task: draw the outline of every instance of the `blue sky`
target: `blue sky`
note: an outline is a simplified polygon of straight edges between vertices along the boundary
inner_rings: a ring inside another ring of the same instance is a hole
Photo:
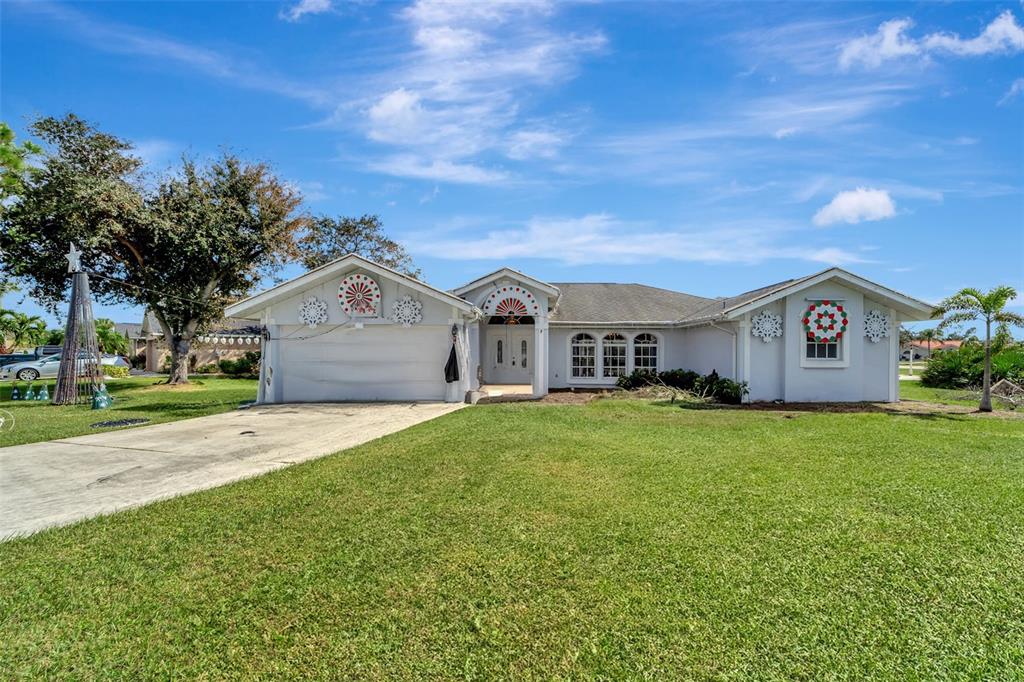
[[[30,117],[71,111],[136,144],[139,154],[156,169],[169,168],[183,151],[202,158],[224,147],[270,164],[303,192],[310,212],[349,215],[379,213],[388,231],[407,245],[430,283],[450,288],[506,264],[545,280],[639,282],[708,296],[732,294],[836,264],[933,303],[963,286],[1024,285],[1024,3],[942,4],[626,4],[525,2],[454,3],[425,0],[411,4],[304,0],[297,2],[2,3],[2,116],[22,137]],[[99,313],[127,321],[139,316],[132,308],[102,308]]]

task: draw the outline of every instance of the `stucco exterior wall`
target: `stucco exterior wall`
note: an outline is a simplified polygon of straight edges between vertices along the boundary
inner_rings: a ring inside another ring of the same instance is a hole
[[[794,334],[800,330],[797,325],[789,325],[786,316],[784,301],[778,301],[751,312],[750,318],[764,310],[783,317],[783,338],[773,338],[767,342],[751,335],[749,328],[745,328],[742,342],[749,345],[749,352],[743,356],[749,359],[749,369],[745,376],[750,391],[748,399],[752,401],[768,401],[784,399],[785,361],[785,337],[788,329],[792,329]]]
[[[338,300],[338,289],[343,277],[361,270],[356,267],[320,284],[313,285],[267,308],[264,314],[269,336],[262,358],[260,400],[264,402],[294,402],[352,400],[462,400],[470,382],[468,366],[457,385],[444,382],[444,368],[451,346],[451,323],[461,319],[461,313],[452,305],[411,288],[399,281],[368,273],[380,287],[381,299],[377,317],[350,317],[343,312]],[[393,302],[406,294],[422,304],[422,321],[408,328],[390,321]],[[314,296],[328,303],[328,322],[313,329],[303,324],[298,317],[301,301]]]

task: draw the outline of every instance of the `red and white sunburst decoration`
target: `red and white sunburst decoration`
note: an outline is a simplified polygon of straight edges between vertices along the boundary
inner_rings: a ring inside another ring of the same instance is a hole
[[[512,297],[500,300],[495,307],[495,315],[521,317],[528,314],[527,306],[520,300]]]
[[[353,317],[368,317],[377,315],[381,298],[379,287],[373,279],[364,274],[353,274],[343,279],[339,287],[339,303],[346,314]]]
[[[496,288],[485,300],[482,307],[484,314],[502,317],[506,318],[508,322],[514,324],[519,318],[532,315],[536,316],[541,312],[537,301],[527,289],[514,285],[507,285]]]

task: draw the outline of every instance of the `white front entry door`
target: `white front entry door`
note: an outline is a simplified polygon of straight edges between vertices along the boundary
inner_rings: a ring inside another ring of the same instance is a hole
[[[485,383],[498,384],[532,384],[532,378],[534,355],[533,351],[534,329],[532,325],[490,325],[487,330],[488,350],[485,378]]]

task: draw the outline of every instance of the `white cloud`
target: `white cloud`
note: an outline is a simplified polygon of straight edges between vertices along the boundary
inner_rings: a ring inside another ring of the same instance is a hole
[[[776,130],[773,134],[774,138],[781,140],[796,134],[800,130],[796,127],[786,127]]]
[[[1009,54],[1024,51],[1024,29],[1017,22],[1015,15],[1007,9],[988,24],[977,37],[969,39],[960,38],[957,34],[944,32],[928,34],[917,40],[905,34],[914,25],[910,19],[894,19],[882,23],[875,33],[850,40],[840,47],[839,66],[845,70],[859,64],[866,68],[877,68],[887,61],[914,56],[925,56],[932,53],[942,53],[960,56],[978,56],[994,54]]]
[[[838,222],[857,223],[863,221],[875,221],[895,216],[895,205],[887,190],[869,189],[861,187],[854,190],[839,192],[830,203],[820,209],[813,218],[814,225],[825,226]]]
[[[549,2],[496,1],[487,3],[440,0],[419,0],[396,14],[408,29],[412,43],[399,49],[392,60],[397,65],[372,76],[366,88],[371,94],[355,108],[363,114],[361,130],[372,141],[391,147],[391,156],[369,161],[374,170],[401,169],[403,175],[448,181],[489,183],[511,178],[508,173],[482,169],[478,156],[496,152],[517,160],[554,158],[566,135],[544,121],[522,119],[522,101],[541,89],[563,82],[575,74],[580,59],[603,49],[607,41],[601,33],[578,34],[554,30],[547,21],[557,8]],[[331,122],[351,126],[351,107],[345,107]]]
[[[327,12],[332,10],[332,0],[301,0],[290,7],[281,10],[279,17],[287,21],[293,22],[297,21],[306,15],[319,14]]]
[[[1023,93],[1024,93],[1024,78],[1017,78],[1012,83],[1003,97],[999,100],[998,104],[1001,106],[1013,100]]]
[[[370,170],[395,176],[465,184],[499,184],[509,180],[508,174],[504,171],[488,169],[474,164],[457,162],[441,159],[429,159],[410,154],[402,154],[375,160],[369,164]]]
[[[595,213],[577,217],[533,217],[524,225],[488,231],[481,237],[479,228],[453,237],[448,230],[445,237],[419,235],[406,242],[412,252],[450,260],[491,260],[534,259],[555,261],[569,265],[610,263],[614,264],[668,261],[718,263],[754,263],[772,259],[788,259],[833,264],[864,262],[861,258],[836,247],[788,246],[780,243],[779,236],[789,228],[773,229],[771,224],[729,224],[657,231],[641,224],[627,222],[605,213]]]
[[[924,38],[922,43],[927,50],[943,51],[962,56],[976,56],[999,53],[1014,53],[1024,50],[1024,30],[1017,24],[1015,15],[1007,9],[994,20],[974,39],[961,39],[957,34],[947,33],[932,34]]]
[[[526,160],[536,158],[550,159],[556,157],[560,148],[566,141],[563,135],[549,130],[520,130],[515,132],[509,137],[508,146],[506,153],[508,157],[517,160]]]
[[[842,46],[839,58],[840,68],[847,69],[859,62],[869,68],[876,68],[887,60],[919,54],[921,49],[915,41],[906,37],[903,33],[914,24],[910,19],[895,19],[881,23],[876,33],[851,40]]]

